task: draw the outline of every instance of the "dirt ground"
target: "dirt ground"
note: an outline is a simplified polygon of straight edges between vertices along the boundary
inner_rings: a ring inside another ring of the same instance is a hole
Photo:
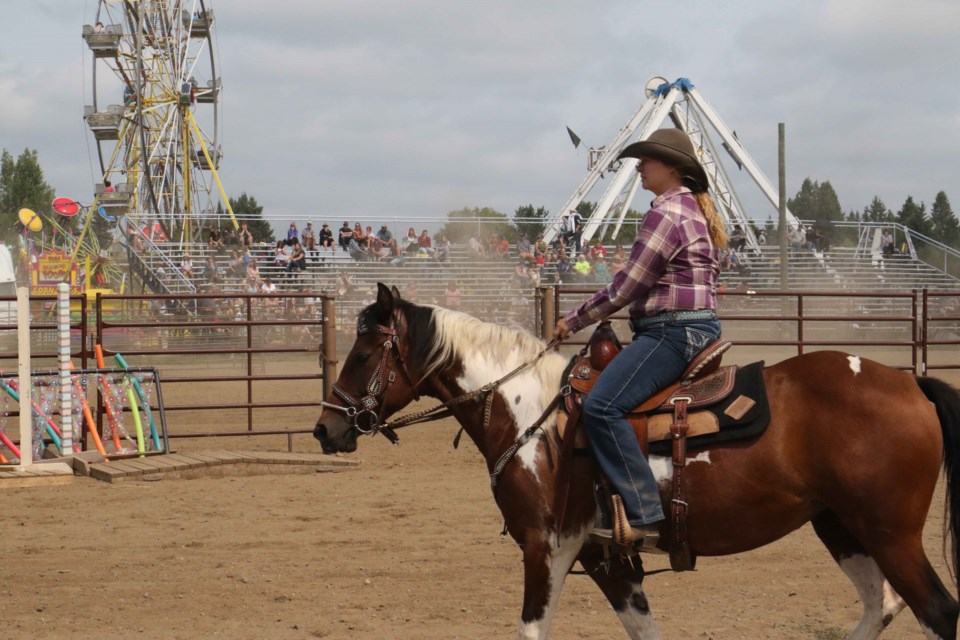
[[[382,438],[364,439],[353,457],[364,462],[358,470],[332,474],[264,476],[108,484],[80,477],[61,487],[0,488],[6,514],[0,544],[0,624],[11,637],[52,639],[169,638],[291,639],[310,638],[514,638],[522,595],[521,554],[512,541],[499,535],[502,524],[490,495],[484,463],[470,442],[453,451],[454,423],[446,422],[407,429],[396,448]],[[807,526],[783,540],[757,551],[729,558],[701,558],[697,573],[652,575],[645,583],[650,603],[666,638],[838,640],[857,623],[861,609],[856,593]],[[570,575],[551,637],[559,639],[625,637],[616,617],[588,577]],[[286,438],[174,440],[180,451],[220,448],[286,449]],[[926,550],[945,583],[951,584],[941,552],[942,494],[936,495],[925,533]],[[909,610],[896,618],[884,639],[923,638]],[[318,451],[318,446],[307,436],[294,438],[296,451]],[[645,561],[650,571],[668,566],[665,557]],[[310,425],[316,417],[313,411],[299,414],[295,421]]]

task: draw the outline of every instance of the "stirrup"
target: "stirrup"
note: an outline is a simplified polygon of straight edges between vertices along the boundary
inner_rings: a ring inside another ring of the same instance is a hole
[[[668,553],[658,547],[660,539],[659,532],[649,531],[644,528],[631,528],[628,533],[624,532],[622,536],[616,536],[612,529],[596,528],[591,531],[588,538],[594,543],[632,553],[640,552],[658,554]],[[625,535],[627,539],[624,543],[616,539],[621,538]],[[647,525],[651,527],[658,525]]]

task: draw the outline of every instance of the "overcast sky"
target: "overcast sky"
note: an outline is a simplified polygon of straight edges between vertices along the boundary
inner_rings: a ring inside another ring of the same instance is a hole
[[[557,211],[586,175],[586,152],[572,148],[564,127],[569,125],[589,146],[608,144],[644,99],[644,85],[653,76],[688,77],[725,120],[776,186],[777,122],[787,123],[788,193],[795,193],[804,177],[832,181],[845,210],[864,207],[877,194],[895,211],[909,194],[930,204],[938,190],[945,190],[957,209],[960,136],[960,3],[955,0],[867,0],[610,2],[488,0],[484,2],[328,0],[207,0],[216,12],[216,34],[223,81],[224,153],[221,176],[229,194],[252,193],[276,219],[307,216],[327,220],[439,216],[463,206],[490,206],[508,214],[525,202]],[[95,0],[0,0],[5,18],[0,25],[0,145],[17,155],[26,147],[37,149],[48,180],[60,194],[88,201],[92,196],[92,140],[81,117],[90,71],[80,26],[93,20]],[[736,183],[751,215],[763,219],[775,211],[739,177]]]

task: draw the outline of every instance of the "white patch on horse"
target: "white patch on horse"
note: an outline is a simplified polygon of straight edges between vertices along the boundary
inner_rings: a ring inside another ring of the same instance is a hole
[[[861,361],[860,357],[856,356],[847,356],[848,362],[849,360],[849,365],[855,376],[861,372]]]
[[[634,606],[639,602],[646,605],[646,598],[641,585],[635,585],[631,593],[627,598],[625,607],[618,612],[618,616],[630,638],[640,638],[644,640],[655,640],[661,637],[648,607],[640,607]]]
[[[668,485],[672,482],[673,468],[672,458],[669,456],[655,455],[651,455],[648,460],[652,471],[657,482],[658,486]],[[686,458],[686,466],[696,463],[702,463],[711,464],[710,451],[702,451],[695,456]]]
[[[542,619],[544,631],[548,630],[558,606],[565,580],[588,536],[591,527],[585,527],[577,535],[561,537],[558,545],[551,545],[550,588],[548,602]]]
[[[520,640],[541,640],[540,626],[540,621],[533,621],[528,623],[521,623],[519,634]]]
[[[896,593],[885,579],[876,562],[869,556],[858,554],[840,560],[838,564],[855,586],[863,606],[863,615],[858,625],[848,637],[848,640],[875,640],[885,628],[884,619],[888,620],[886,624],[904,608],[905,603]]]

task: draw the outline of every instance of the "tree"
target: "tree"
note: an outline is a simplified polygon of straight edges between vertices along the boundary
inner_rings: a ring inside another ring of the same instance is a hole
[[[916,231],[925,235],[929,235],[929,221],[926,214],[925,204],[921,202],[918,206],[910,195],[908,196],[902,207],[897,213],[896,221],[902,225],[912,230]]]
[[[438,231],[456,244],[462,244],[467,242],[471,236],[481,239],[486,239],[492,232],[505,237],[511,242],[515,242],[517,238],[517,230],[509,221],[508,216],[489,207],[479,208],[469,208],[465,208],[448,212],[448,222]]]
[[[875,196],[870,204],[864,209],[860,219],[865,222],[893,222],[895,218],[893,214],[879,197]]]
[[[54,195],[54,189],[45,181],[36,150],[25,149],[15,162],[11,154],[5,148],[0,157],[0,222],[4,239],[12,239],[19,229],[18,211],[22,208],[28,208],[41,213],[49,213]]]
[[[952,210],[949,200],[945,192],[941,190],[936,196],[931,209],[930,222],[931,237],[949,246],[956,247],[960,237],[960,223]]]
[[[819,183],[806,178],[803,182],[800,190],[793,199],[788,200],[788,208],[798,219],[812,221],[818,226],[828,226],[830,222],[843,220],[843,212],[837,194],[829,181]]]
[[[263,217],[263,206],[258,204],[256,198],[243,192],[238,198],[230,198],[230,204],[236,216],[243,222],[247,224],[255,242],[261,242],[276,243],[276,238],[271,225]]]
[[[518,234],[525,234],[532,243],[539,235],[543,234],[546,228],[546,221],[549,216],[549,210],[542,206],[535,209],[532,204],[519,206],[514,213],[514,221]],[[521,223],[520,219],[527,219]]]

